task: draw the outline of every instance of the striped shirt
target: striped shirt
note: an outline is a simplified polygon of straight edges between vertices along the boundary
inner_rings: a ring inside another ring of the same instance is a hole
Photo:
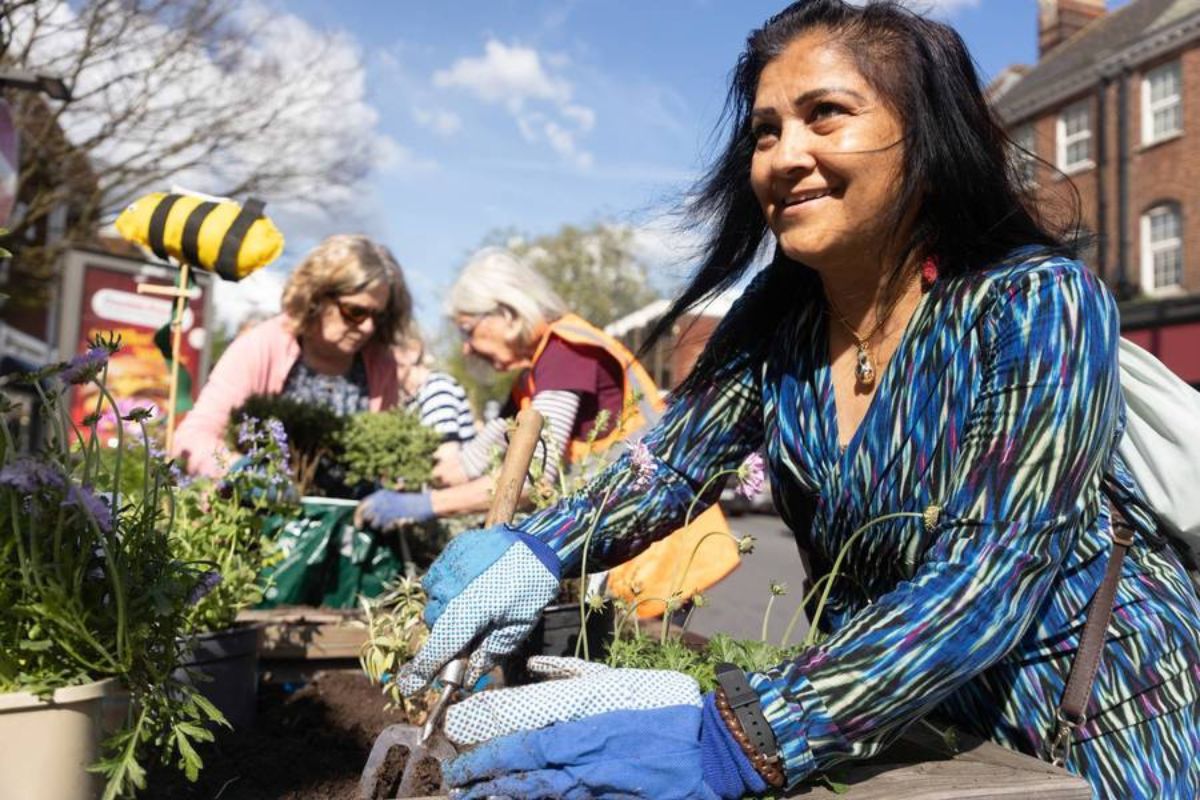
[[[465,443],[474,438],[476,432],[473,414],[465,390],[454,378],[445,373],[433,371],[426,378],[418,390],[406,403],[407,410],[418,414],[421,423],[437,432],[443,441]]]

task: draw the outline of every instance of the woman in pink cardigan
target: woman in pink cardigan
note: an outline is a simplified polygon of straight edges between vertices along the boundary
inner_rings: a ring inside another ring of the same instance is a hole
[[[290,276],[282,294],[282,313],[238,335],[215,366],[196,403],[175,433],[172,456],[184,456],[189,473],[218,478],[233,461],[225,442],[225,430],[231,412],[253,394],[280,394],[329,406],[339,414],[391,409],[398,403],[397,366],[390,347],[409,332],[413,305],[399,265],[388,249],[361,235],[334,235],[321,243],[303,259]]]

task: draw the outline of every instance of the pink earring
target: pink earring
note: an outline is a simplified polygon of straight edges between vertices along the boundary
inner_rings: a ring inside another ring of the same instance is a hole
[[[935,283],[939,275],[938,264],[938,259],[934,256],[930,256],[923,261],[921,267],[921,276],[922,282],[925,287],[930,287]]]

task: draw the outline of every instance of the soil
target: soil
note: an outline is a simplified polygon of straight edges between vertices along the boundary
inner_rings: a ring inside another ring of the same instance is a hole
[[[138,796],[144,800],[358,800],[361,772],[375,738],[387,725],[410,722],[401,710],[384,710],[385,697],[358,671],[331,671],[318,673],[309,684],[289,693],[277,685],[260,686],[257,718],[253,728],[240,731],[218,730],[216,741],[199,748],[205,765],[197,783],[192,784],[175,769],[157,768],[148,776],[148,789]],[[441,795],[441,774],[436,760],[425,759],[417,767],[421,776],[419,794]],[[392,748],[387,761],[397,780],[408,755],[403,748]]]

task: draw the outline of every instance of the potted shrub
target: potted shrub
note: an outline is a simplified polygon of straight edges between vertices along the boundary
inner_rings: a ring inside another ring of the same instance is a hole
[[[289,476],[290,455],[286,435],[277,420],[260,421],[249,417],[242,422],[238,441],[244,455],[240,466],[218,484],[196,479],[177,492],[170,547],[177,558],[202,571],[201,587],[185,615],[189,634],[185,641],[184,680],[194,681],[200,692],[214,704],[234,727],[248,727],[253,721],[257,698],[259,626],[235,621],[240,611],[262,602],[264,589],[258,578],[274,552],[274,544],[262,534],[263,517],[290,511],[295,505],[289,500],[295,495]]]
[[[122,457],[127,453],[125,425],[117,425],[117,462],[111,470],[101,462],[102,445],[95,433],[101,413],[117,406],[104,384],[107,360],[120,341],[97,339],[85,355],[22,378],[40,397],[49,433],[31,454],[18,454],[6,428],[0,426],[0,591],[0,715],[0,767],[6,794],[26,800],[82,800],[100,794],[107,800],[144,788],[147,757],[178,764],[193,779],[202,765],[193,744],[213,738],[204,723],[223,720],[219,711],[173,675],[180,662],[176,641],[186,630],[189,595],[198,588],[200,574],[172,554],[168,540],[173,479],[169,464],[153,453],[144,429],[148,410],[130,410],[122,419],[141,430],[142,488],[137,494],[121,491]],[[72,385],[92,383],[98,390],[96,409],[80,427],[67,415],[65,398]]]
[[[267,569],[263,577],[269,581],[261,606],[304,605],[346,608],[357,606],[359,596],[373,596],[383,591],[386,582],[401,573],[412,574],[416,559],[430,561],[447,537],[441,522],[386,533],[355,529],[352,518],[359,499],[382,485],[418,487],[429,479],[438,435],[421,425],[416,415],[406,411],[364,412],[341,418],[325,407],[280,396],[254,395],[232,412],[226,437],[234,451],[245,453],[248,445],[242,441],[245,420],[270,419],[278,438],[286,435],[291,457],[283,472],[290,472],[301,496],[299,508],[269,516],[264,533],[278,544],[278,557]]]

